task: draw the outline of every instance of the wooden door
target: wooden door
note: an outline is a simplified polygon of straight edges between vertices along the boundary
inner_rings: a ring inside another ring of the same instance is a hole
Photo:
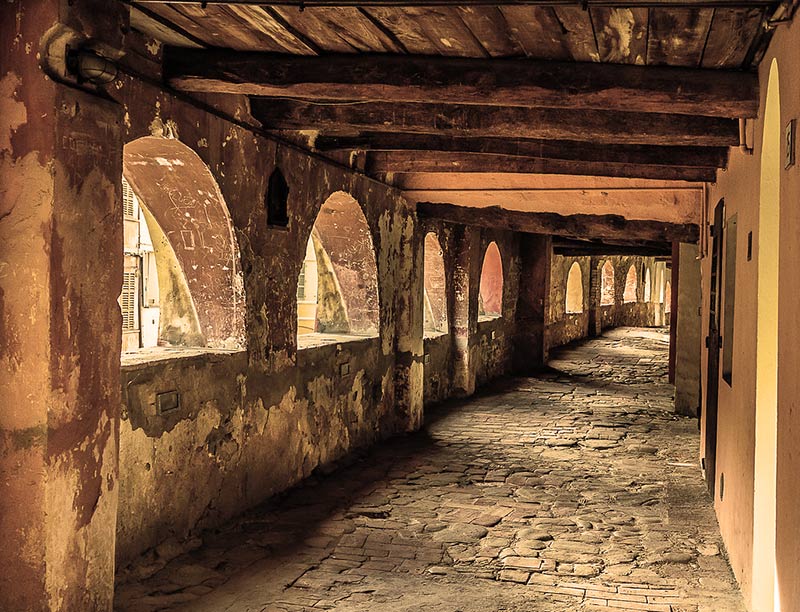
[[[721,338],[720,329],[721,271],[723,240],[724,200],[720,200],[715,209],[712,231],[711,254],[711,266],[709,302],[709,320],[708,335],[705,341],[707,349],[707,384],[705,408],[705,455],[704,460],[707,484],[713,499],[715,493],[716,475],[715,464],[717,436],[719,382]]]

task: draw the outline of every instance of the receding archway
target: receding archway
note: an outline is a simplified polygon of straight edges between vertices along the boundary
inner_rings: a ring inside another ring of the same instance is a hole
[[[780,191],[782,150],[780,84],[777,60],[773,60],[770,70],[766,99],[761,157],[760,200],[758,218],[757,260],[758,270],[756,352],[756,374],[753,543],[753,609],[771,612],[779,610],[776,567],[777,447],[779,259],[780,239]]]
[[[568,274],[566,286],[566,297],[565,310],[567,314],[575,314],[583,312],[583,287],[582,272],[578,262],[574,262],[570,268]]]
[[[615,304],[615,272],[613,264],[610,260],[606,260],[601,269],[601,287],[600,306]]]
[[[649,268],[647,268],[645,274],[643,301],[648,304],[651,300],[652,294],[651,273]]]
[[[239,251],[227,207],[216,182],[208,167],[196,153],[178,140],[156,137],[143,137],[124,146],[123,174],[141,209],[155,257],[155,268],[144,269],[145,253],[131,252],[126,254],[126,273],[144,275],[148,272],[157,276],[159,320],[157,343],[176,346],[201,346],[232,349],[244,347],[244,290]],[[130,298],[130,287],[127,293],[123,291],[123,301]]]
[[[349,334],[363,336],[377,336],[379,329],[379,304],[376,257],[371,233],[361,207],[352,196],[344,192],[336,192],[329,197],[322,206],[314,223],[304,254],[304,259],[298,275],[297,299],[298,303],[298,335],[306,335],[315,332],[333,334]]]
[[[631,265],[626,275],[625,285],[623,295],[623,303],[633,303],[638,301],[637,290],[638,279],[636,270],[634,265]]]
[[[502,312],[503,288],[503,268],[501,255],[496,242],[491,242],[486,249],[481,270],[479,297],[479,316],[496,317],[501,316]]]
[[[442,332],[448,332],[446,279],[443,255],[443,251],[437,235],[431,231],[425,236],[424,243],[423,269],[424,275],[424,299],[425,303],[424,322],[424,330],[429,333]]]
[[[664,309],[665,313],[671,313],[671,303],[672,299],[671,292],[672,294],[671,286],[671,282],[667,281],[665,285],[664,294]]]

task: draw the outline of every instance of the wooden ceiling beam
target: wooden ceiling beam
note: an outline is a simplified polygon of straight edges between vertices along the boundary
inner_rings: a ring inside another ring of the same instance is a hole
[[[456,156],[450,153],[417,151],[401,151],[397,152],[369,152],[364,170],[371,175],[443,172],[551,174],[670,180],[697,182],[713,182],[716,178],[716,169],[699,167],[645,165],[639,164],[561,160],[482,154],[460,154]]]
[[[365,131],[399,132],[474,137],[524,138],[581,141],[612,144],[634,144],[725,147],[739,145],[739,126],[736,120],[713,117],[613,111],[436,104],[315,102],[301,102],[282,99],[254,98],[251,103],[252,114],[267,129],[290,130],[313,130],[341,133]]]
[[[292,7],[299,9],[318,7],[336,8],[341,7],[396,7],[400,8],[429,7],[531,6],[574,7],[580,8],[599,7],[646,8],[650,7],[677,8],[733,8],[770,7],[778,4],[773,0],[552,0],[272,0],[267,3],[263,0],[132,0],[135,4],[196,5],[245,5]]]
[[[643,240],[639,241],[593,240],[582,240],[563,237],[554,237],[552,245],[554,254],[565,256],[603,256],[620,255],[643,256],[662,257],[671,256],[672,244],[668,242],[655,242]]]
[[[172,86],[180,90],[213,93],[229,93],[314,100],[318,99],[375,102],[436,103],[608,110],[713,116],[730,118],[755,117],[758,109],[758,76],[754,73],[635,65],[539,61],[511,58],[484,59],[381,54],[327,54],[321,57],[215,49],[201,50],[170,47],[165,50],[165,77]]]
[[[628,240],[633,239],[655,242],[670,242],[674,241],[692,243],[697,242],[699,235],[699,226],[692,224],[677,224],[646,220],[630,220],[618,215],[594,215],[588,214],[562,215],[554,213],[535,213],[507,210],[500,207],[477,208],[447,204],[421,202],[417,203],[417,212],[421,217],[434,218],[458,224],[504,229],[513,231],[579,238],[612,239]]]
[[[377,132],[350,136],[318,135],[313,143],[314,148],[322,152],[355,151],[430,151],[502,155],[544,159],[643,165],[682,166],[687,167],[720,168],[727,166],[728,147],[707,147],[597,144],[584,142],[543,140],[539,139],[524,140],[505,138],[469,138],[424,134],[383,133]]]

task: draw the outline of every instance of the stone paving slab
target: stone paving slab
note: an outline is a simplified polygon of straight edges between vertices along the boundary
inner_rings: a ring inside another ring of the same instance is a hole
[[[249,612],[318,610],[363,611],[565,611],[744,612],[699,469],[697,423],[672,413],[673,391],[666,378],[668,335],[662,330],[627,328],[609,331],[600,338],[560,350],[552,356],[549,370],[536,378],[514,379],[466,401],[430,411],[425,431],[383,444],[368,454],[350,457],[332,474],[316,477],[226,526],[192,541],[186,553],[179,543],[166,543],[118,574],[116,609],[120,612],[153,612],[160,610]]]

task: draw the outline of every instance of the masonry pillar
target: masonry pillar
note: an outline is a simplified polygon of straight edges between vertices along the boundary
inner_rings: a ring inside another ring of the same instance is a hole
[[[403,288],[397,292],[397,305],[395,312],[396,345],[395,350],[395,412],[404,420],[404,426],[407,431],[415,431],[421,427],[423,421],[424,375],[423,357],[424,353],[423,336],[424,298],[423,233],[414,230],[412,216],[405,219],[409,229],[400,233],[399,258],[397,286]]]
[[[676,363],[678,303],[678,293],[680,270],[679,243],[673,242],[672,246],[671,269],[671,278],[670,282],[671,292],[669,297],[671,310],[669,320],[669,344],[668,367],[668,376],[669,382],[675,384],[675,367]]]
[[[588,332],[589,337],[594,337],[599,336],[602,332],[602,315],[600,303],[601,299],[601,269],[602,259],[593,257],[590,260],[589,288],[588,297],[588,313],[589,317]]]
[[[700,264],[697,244],[679,244],[679,270],[677,290],[673,288],[673,293],[677,293],[675,352],[675,409],[677,413],[689,416],[697,416],[700,401],[702,338],[700,307],[701,284],[700,275]]]
[[[46,78],[38,62],[47,55],[41,37],[61,21],[87,35],[120,44],[122,20],[116,4],[89,1],[69,4],[58,0],[14,0],[0,4],[0,38],[5,44],[0,61],[0,405],[0,610],[35,612],[108,611],[112,610],[117,489],[118,416],[120,403],[121,318],[117,300],[122,285],[121,131],[123,110],[110,100]]]
[[[547,360],[546,329],[547,314],[549,309],[552,241],[549,236],[529,234],[522,234],[520,240],[520,286],[517,307],[516,334],[514,348],[514,372],[525,375],[534,373],[545,365]]]
[[[459,226],[454,232],[455,262],[452,279],[454,288],[453,331],[454,366],[453,381],[455,394],[459,396],[468,396],[474,393],[476,382],[476,369],[471,357],[471,341],[477,330],[477,299],[472,299],[473,293],[477,296],[480,272],[474,274],[475,263],[472,259],[478,259],[480,234],[474,229],[466,226]],[[483,263],[479,261],[477,267]]]

